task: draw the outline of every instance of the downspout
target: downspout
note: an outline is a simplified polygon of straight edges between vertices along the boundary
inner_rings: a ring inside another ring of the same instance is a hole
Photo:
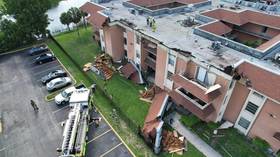
[[[162,127],[164,122],[162,121],[161,121],[156,129],[156,138],[154,148],[154,152],[157,154],[159,154],[161,149],[160,147],[162,136],[161,137],[162,131]]]

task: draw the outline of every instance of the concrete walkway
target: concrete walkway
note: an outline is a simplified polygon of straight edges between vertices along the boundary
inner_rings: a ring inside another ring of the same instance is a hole
[[[187,141],[194,145],[195,147],[207,157],[222,157],[221,155],[199,137],[187,128],[181,124],[179,120],[180,118],[181,117],[177,114],[172,114],[174,115],[168,118],[172,118],[174,120],[171,126],[187,139]]]

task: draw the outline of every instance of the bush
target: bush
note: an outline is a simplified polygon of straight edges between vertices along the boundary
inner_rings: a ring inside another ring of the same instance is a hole
[[[180,121],[182,124],[188,127],[191,127],[201,121],[200,120],[200,119],[193,115],[189,115],[189,116],[182,115]]]
[[[253,144],[261,150],[263,151],[267,151],[268,148],[270,148],[270,145],[264,140],[260,138],[257,137],[252,140]]]

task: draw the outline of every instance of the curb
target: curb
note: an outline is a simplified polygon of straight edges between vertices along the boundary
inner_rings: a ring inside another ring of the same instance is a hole
[[[35,46],[42,45],[43,44],[48,45],[44,43],[44,42],[40,44],[38,44],[32,45],[32,44],[28,46],[24,47],[14,50],[9,51],[4,53],[0,53],[0,56],[6,55],[19,52],[19,51],[23,51],[24,50],[29,49]]]
[[[68,74],[69,74],[72,79],[73,81],[74,79],[73,84],[75,86],[77,82],[73,76],[72,75],[62,63],[57,57],[56,58],[59,63]],[[48,99],[47,96],[51,95],[49,94],[45,96],[45,100],[46,102],[50,102],[50,101],[54,100],[54,98]],[[51,49],[49,48],[51,53],[54,55],[55,55]],[[64,87],[63,89],[65,89]],[[81,82],[82,84],[82,81]]]

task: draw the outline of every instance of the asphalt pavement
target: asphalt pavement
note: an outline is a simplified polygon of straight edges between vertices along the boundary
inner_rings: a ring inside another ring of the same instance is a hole
[[[56,148],[61,147],[63,128],[60,124],[66,120],[70,109],[68,105],[62,106],[58,106],[53,102],[46,102],[44,98],[48,93],[44,85],[41,84],[40,79],[43,76],[54,70],[63,69],[58,61],[54,61],[40,65],[36,65],[32,62],[36,56],[29,56],[26,51],[22,51],[14,53],[0,56],[0,114],[2,114],[2,120],[3,130],[0,134],[0,157],[53,157],[58,156]],[[125,157],[130,157],[132,156],[125,146],[106,122],[105,122],[103,118],[98,128],[94,123],[90,123],[89,127],[86,157],[114,157],[118,156]],[[39,112],[35,112],[29,103],[32,98],[39,107]],[[100,117],[99,113],[92,112],[92,117]]]

